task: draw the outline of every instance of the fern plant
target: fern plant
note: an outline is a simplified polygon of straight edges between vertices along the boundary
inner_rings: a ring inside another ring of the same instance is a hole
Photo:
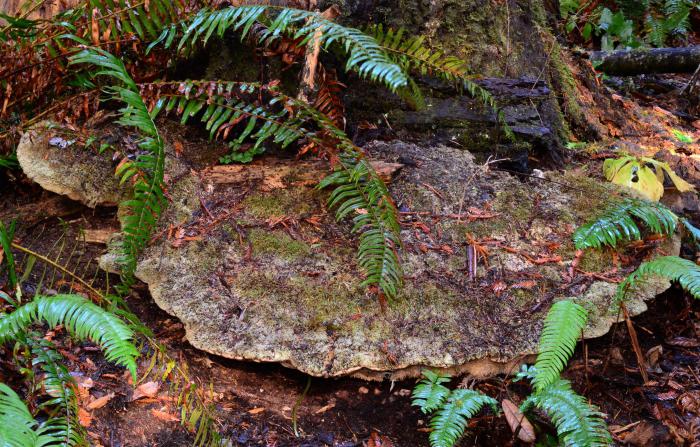
[[[120,109],[119,125],[136,128],[142,136],[137,144],[142,153],[138,153],[135,160],[124,163],[118,168],[117,173],[123,183],[130,179],[135,179],[133,186],[133,198],[121,204],[126,211],[121,218],[123,236],[122,255],[119,261],[122,265],[122,279],[126,286],[132,284],[138,254],[147,244],[166,202],[163,192],[163,183],[165,159],[164,143],[159,134],[154,121],[139,93],[138,87],[127,71],[122,61],[106,51],[99,48],[89,48],[71,57],[70,64],[90,64],[100,68],[94,76],[109,76],[119,83],[105,88],[113,100],[123,103],[124,107]]]
[[[16,393],[4,383],[0,383],[0,445],[10,447],[33,447],[56,446],[61,445],[61,439],[53,433],[54,425],[57,421],[53,418],[41,423],[35,420],[26,405]]]
[[[288,35],[295,39],[301,39],[301,45],[306,45],[315,35],[320,39],[319,44],[325,48],[336,42],[347,52],[346,70],[355,70],[360,76],[386,85],[390,90],[394,91],[408,84],[407,75],[386,54],[375,39],[354,28],[345,27],[322,17],[318,12],[268,5],[247,5],[245,6],[232,6],[219,10],[201,9],[191,20],[181,23],[181,30],[176,26],[165,28],[154,44],[163,43],[167,49],[173,44],[177,36],[181,34],[177,49],[190,48],[201,42],[205,44],[214,35],[222,37],[227,30],[238,31],[242,38],[247,36],[255,24],[260,24],[265,27],[264,31],[257,34],[259,41],[268,43],[282,35]],[[267,15],[275,14],[273,18]],[[319,38],[317,31],[321,31]]]
[[[641,230],[635,220],[637,219],[645,224],[653,232],[664,235],[670,235],[675,231],[678,223],[678,217],[666,207],[658,203],[654,203],[639,199],[628,198],[611,205],[599,216],[592,221],[578,228],[573,235],[573,240],[577,250],[583,250],[589,248],[600,248],[604,246],[615,247],[619,242],[641,239]]]
[[[60,324],[66,328],[72,335],[82,340],[91,340],[100,346],[105,353],[107,360],[127,368],[135,379],[136,375],[136,359],[138,352],[132,342],[133,331],[117,317],[78,295],[70,294],[52,296],[37,296],[32,300],[22,305],[11,313],[0,316],[0,344],[15,340],[20,336],[34,323],[44,323],[53,328]]]
[[[572,355],[577,341],[587,321],[587,313],[583,307],[570,301],[565,300],[555,303],[547,314],[539,343],[538,355],[535,365],[530,367],[523,365],[520,372],[515,376],[515,381],[528,378],[535,389],[520,405],[520,411],[524,414],[531,412],[536,408],[544,412],[553,421],[561,444],[572,447],[600,447],[612,445],[612,440],[604,420],[604,415],[574,391],[568,381],[561,379],[560,375]],[[430,423],[431,431],[429,438],[432,447],[452,447],[463,434],[468,422],[484,405],[490,405],[497,414],[497,401],[477,391],[462,389],[452,391],[444,385],[450,381],[450,377],[430,371],[423,371],[424,378],[413,390],[413,405],[419,407],[424,414],[433,413]]]
[[[431,431],[429,437],[432,447],[452,447],[463,434],[466,428],[469,419],[479,412],[486,405],[490,406],[494,412],[498,414],[498,401],[476,390],[463,389],[451,390],[442,384],[450,381],[450,377],[441,375],[430,371],[423,371],[424,378],[416,387],[413,393],[413,405],[419,407],[424,414],[433,413],[430,423]]]
[[[571,301],[563,300],[552,305],[545,319],[544,326],[540,337],[538,353],[535,365],[535,373],[532,379],[535,390],[539,392],[558,380],[563,370],[574,352],[577,343],[587,322],[587,311],[581,306]]]
[[[662,256],[643,263],[618,286],[617,299],[620,302],[624,300],[628,292],[649,276],[659,276],[669,280],[678,282],[680,286],[691,294],[695,299],[700,299],[700,267],[692,261],[675,256]]]
[[[561,445],[573,447],[604,447],[613,445],[612,439],[607,429],[603,414],[587,402],[584,397],[577,394],[571,387],[571,383],[558,377],[555,381],[528,396],[519,407],[523,413],[531,412],[533,408],[537,408],[544,412],[555,425]],[[533,375],[524,371],[524,375]],[[534,376],[538,376],[535,371]]]
[[[463,90],[489,108],[495,112],[497,121],[508,139],[513,139],[514,135],[507,123],[503,112],[492,95],[485,89],[473,81],[469,74],[469,67],[465,61],[457,57],[447,55],[441,48],[429,48],[425,41],[425,36],[418,35],[406,36],[403,27],[396,30],[379,25],[375,25],[367,29],[368,34],[372,35],[391,59],[408,73],[413,72],[424,76],[429,75],[435,76]],[[408,77],[409,85],[403,88],[402,92],[410,97],[415,104],[422,105],[424,101],[420,90],[413,79]]]

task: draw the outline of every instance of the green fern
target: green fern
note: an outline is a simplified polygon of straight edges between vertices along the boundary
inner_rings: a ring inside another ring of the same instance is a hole
[[[13,390],[3,383],[0,383],[0,446],[15,447],[31,447],[66,446],[56,429],[62,423],[53,417],[41,423],[35,420],[22,400]]]
[[[430,422],[431,431],[429,437],[432,447],[452,447],[463,434],[466,428],[469,419],[481,410],[484,405],[490,405],[494,412],[498,413],[498,402],[494,399],[478,391],[465,389],[458,389],[451,392],[445,403],[436,411]]]
[[[419,407],[424,414],[434,413],[429,424],[431,429],[429,439],[432,447],[452,447],[463,434],[466,428],[469,419],[481,410],[484,405],[488,405],[498,414],[498,401],[478,391],[466,389],[458,389],[452,391],[441,384],[451,381],[449,376],[427,370],[423,373],[424,379],[414,388],[412,405]]]
[[[165,154],[164,143],[159,134],[154,121],[140,95],[138,86],[129,75],[122,61],[111,54],[99,48],[89,48],[71,57],[70,64],[91,64],[101,69],[94,76],[108,76],[123,84],[104,88],[113,100],[122,102],[126,105],[118,111],[122,114],[116,124],[129,127],[135,127],[143,136],[138,142],[138,147],[142,151],[135,160],[121,165],[117,172],[123,183],[131,179],[135,179],[133,186],[133,198],[122,203],[122,208],[127,211],[121,216],[123,236],[122,256],[120,260],[122,267],[122,279],[127,286],[133,283],[133,274],[135,270],[138,256],[148,243],[151,235],[157,224],[157,220],[166,204],[163,189]]]
[[[5,155],[0,154],[0,168],[3,169],[14,169],[18,167],[18,162],[16,156],[16,154],[12,153],[11,154]]]
[[[551,307],[546,317],[540,339],[537,359],[535,365],[535,374],[532,382],[536,391],[540,391],[559,379],[561,373],[566,366],[575,349],[578,340],[586,324],[587,318],[587,311],[581,306],[571,301],[565,300],[556,303]]]
[[[665,235],[670,235],[675,231],[679,218],[672,212],[662,205],[639,199],[628,198],[611,206],[593,221],[578,228],[573,235],[573,239],[576,249],[581,250],[589,248],[600,248],[606,245],[614,247],[621,241],[637,240],[641,238],[641,231],[634,219],[635,218],[647,225],[653,232]]]
[[[424,379],[419,382],[412,394],[413,400],[411,405],[418,406],[425,415],[434,411],[443,405],[452,391],[443,385],[451,380],[450,376],[445,376],[426,369],[423,373]]]
[[[265,30],[257,35],[260,41],[268,43],[283,34],[289,35],[294,39],[301,39],[301,45],[307,44],[318,31],[322,31],[319,44],[323,47],[328,47],[336,42],[348,53],[346,70],[354,70],[361,76],[384,84],[394,91],[408,84],[407,75],[386,54],[376,40],[356,29],[346,27],[324,18],[317,12],[267,5],[255,5],[253,6],[232,6],[218,10],[201,9],[188,23],[183,24],[182,36],[179,41],[178,49],[191,47],[200,42],[206,44],[209,38],[214,35],[222,37],[227,30],[239,31],[242,38],[248,35],[254,25],[259,23],[265,26]],[[172,45],[179,30],[175,25],[164,30],[155,42],[163,42],[166,48]],[[267,17],[272,13],[275,17]]]
[[[250,83],[211,81],[186,81],[180,82],[145,84],[141,86],[142,94],[151,107],[151,115],[155,116],[162,112],[174,112],[181,116],[182,124],[194,117],[204,123],[212,138],[226,134],[236,124],[243,128],[232,145],[234,151],[247,137],[255,142],[252,150],[256,151],[267,140],[285,147],[297,141],[307,140],[321,147],[329,147],[338,152],[339,169],[321,181],[318,188],[334,187],[329,198],[329,207],[336,208],[336,219],[352,218],[354,224],[351,231],[359,233],[358,263],[365,273],[364,285],[377,285],[382,293],[391,299],[396,296],[401,285],[403,274],[397,250],[401,244],[397,211],[386,186],[373,169],[362,150],[353,144],[342,130],[338,129],[329,118],[305,103],[285,95],[271,86]]]
[[[16,289],[18,284],[16,268],[14,259],[14,255],[12,251],[12,241],[14,237],[15,227],[16,222],[14,220],[7,226],[0,220],[0,248],[2,248],[4,255],[4,262],[0,263],[0,267],[5,266],[7,271],[9,285],[12,290]],[[8,295],[8,300],[11,304],[16,305],[16,301],[11,299]]]
[[[647,277],[653,275],[662,277],[677,282],[696,299],[700,299],[700,267],[692,261],[675,256],[663,256],[641,264],[636,271],[629,275],[618,287],[616,299],[620,302],[624,299],[629,290],[633,288]]]
[[[109,361],[125,367],[136,377],[136,358],[139,354],[132,342],[133,331],[119,319],[107,311],[77,295],[57,295],[53,297],[36,296],[33,301],[26,303],[11,313],[0,316],[0,343],[5,343],[15,339],[23,334],[32,323],[46,323],[52,328],[60,324],[64,326],[72,334],[83,340],[88,339],[99,345],[105,353],[105,357]]]
[[[125,0],[90,0],[85,2],[86,6],[87,18],[90,23],[96,23],[99,35],[103,38],[118,40],[132,34],[145,41],[151,41],[158,38],[162,31],[170,25],[179,21],[187,14],[188,3],[180,0],[155,0],[132,2]]]
[[[407,72],[416,72],[423,76],[428,75],[436,76],[449,83],[456,85],[496,113],[497,120],[508,138],[513,139],[514,135],[507,123],[504,115],[494,97],[486,90],[473,81],[469,76],[469,69],[467,63],[462,59],[452,56],[446,55],[443,50],[430,48],[425,44],[425,36],[419,35],[405,36],[405,30],[401,28],[394,30],[390,28],[384,29],[383,25],[375,25],[367,29],[367,33],[374,37],[390,58]],[[419,88],[412,82],[407,86],[402,91],[412,97],[415,103],[420,104],[424,102]]]
[[[57,352],[53,343],[38,336],[28,340],[32,353],[32,365],[40,367],[43,372],[42,384],[49,399],[41,403],[40,408],[50,410],[54,408],[60,408],[63,415],[54,418],[50,425],[51,435],[61,440],[61,444],[65,446],[89,446],[85,430],[80,423],[78,417],[78,401],[75,391],[76,383],[63,363],[63,357]]]
[[[520,410],[525,413],[535,406],[545,412],[555,425],[560,440],[566,447],[598,447],[609,446],[613,444],[604,419],[604,415],[595,408],[588,404],[584,398],[573,391],[569,382],[562,379],[558,379],[547,386],[529,396],[521,405]]]

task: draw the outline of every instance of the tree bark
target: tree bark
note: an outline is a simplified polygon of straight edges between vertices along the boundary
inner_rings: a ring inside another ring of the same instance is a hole
[[[610,75],[626,76],[653,73],[693,73],[700,63],[700,45],[681,48],[660,48],[640,50],[627,50],[608,52],[591,52],[591,59],[596,65],[596,69]]]

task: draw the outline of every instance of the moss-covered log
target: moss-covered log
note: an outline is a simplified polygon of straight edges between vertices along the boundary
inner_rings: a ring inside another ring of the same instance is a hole
[[[681,48],[663,48],[624,50],[609,52],[591,52],[591,59],[598,70],[610,75],[625,76],[654,73],[693,73],[700,65],[700,45]]]

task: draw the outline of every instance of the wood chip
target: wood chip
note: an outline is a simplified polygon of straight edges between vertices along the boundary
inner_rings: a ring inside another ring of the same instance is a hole
[[[107,244],[113,234],[117,233],[119,230],[115,228],[100,228],[96,229],[87,229],[83,230],[83,235],[76,236],[76,240],[83,241],[88,243],[103,244]]]
[[[248,410],[248,413],[252,415],[255,415],[265,411],[265,407],[258,407],[250,410]]]
[[[93,410],[101,408],[105,406],[115,395],[113,392],[111,392],[107,394],[106,395],[96,399],[89,403],[86,407],[89,410]]]

